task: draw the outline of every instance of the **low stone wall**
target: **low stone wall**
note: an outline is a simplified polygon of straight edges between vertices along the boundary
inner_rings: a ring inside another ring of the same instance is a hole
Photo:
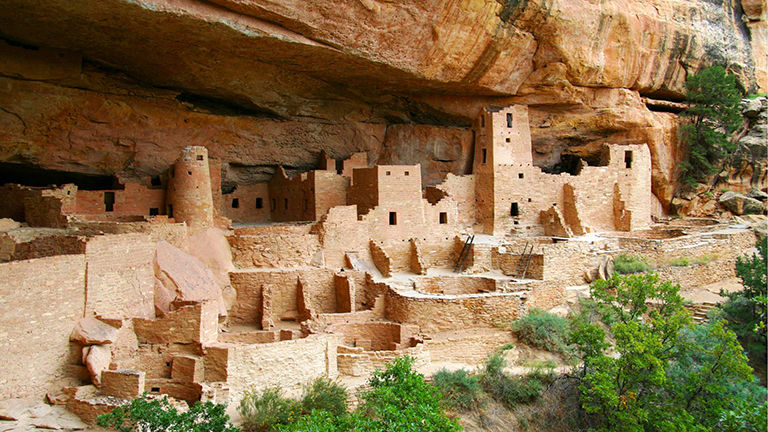
[[[382,369],[397,358],[402,356],[407,355],[415,359],[414,368],[417,369],[425,367],[429,365],[431,361],[429,352],[425,350],[423,344],[411,348],[399,350],[368,351],[361,347],[356,347],[338,346],[338,359],[337,361],[339,374],[343,375],[359,377],[369,375],[378,369]]]
[[[414,283],[416,290],[425,293],[455,295],[485,293],[497,291],[497,284],[495,279],[485,277],[459,276],[442,276],[440,277],[424,277],[416,279]]]
[[[489,327],[499,320],[508,321],[516,319],[521,307],[520,293],[501,293],[473,294],[457,296],[443,296],[423,294],[405,295],[390,289],[386,297],[386,315],[388,319],[403,323],[418,325],[423,333],[430,333],[444,330],[480,327]]]
[[[260,267],[281,268],[312,266],[313,260],[320,250],[320,245],[317,235],[311,234],[296,234],[270,233],[259,235],[241,235],[229,236],[229,241],[232,252],[234,264],[240,268]]]

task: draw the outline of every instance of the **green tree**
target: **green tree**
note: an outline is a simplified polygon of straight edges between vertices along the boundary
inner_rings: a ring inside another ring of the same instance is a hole
[[[228,416],[223,405],[214,404],[210,402],[203,403],[197,402],[187,411],[179,412],[167,399],[153,400],[137,398],[122,406],[116,408],[109,414],[100,415],[97,419],[97,424],[102,427],[111,428],[124,432],[239,432],[239,429],[230,425]]]
[[[768,308],[767,276],[768,270],[768,239],[764,238],[757,243],[758,253],[750,256],[737,258],[736,271],[744,286],[744,290],[733,292],[720,292],[729,299],[720,306],[724,319],[728,321],[728,326],[737,334],[741,342],[755,360],[765,363],[768,340],[766,333],[766,315]]]
[[[630,432],[649,431],[709,431],[718,423],[725,412],[734,408],[734,387],[748,385],[752,380],[751,371],[734,334],[718,321],[705,328],[693,326],[689,312],[685,309],[678,285],[668,282],[660,282],[655,274],[616,276],[606,281],[596,281],[591,287],[592,303],[586,305],[581,314],[573,319],[570,339],[584,363],[579,375],[580,401],[583,409],[602,431]]]
[[[362,394],[362,404],[358,412],[370,419],[369,430],[376,431],[419,432],[448,432],[461,430],[460,426],[444,413],[440,393],[435,387],[425,381],[424,376],[412,370],[414,358],[403,356],[388,365],[384,371],[376,371],[369,380],[370,389]]]
[[[716,170],[735,165],[738,161],[737,147],[729,138],[741,123],[739,103],[743,94],[735,76],[729,73],[721,66],[713,66],[700,71],[686,80],[686,96],[688,107],[682,114],[688,121],[681,128],[681,136],[683,143],[687,145],[689,151],[688,160],[680,164],[682,179],[689,187],[713,174]]]

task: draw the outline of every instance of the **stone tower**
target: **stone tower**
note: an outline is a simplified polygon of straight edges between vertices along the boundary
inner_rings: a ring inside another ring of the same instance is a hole
[[[169,217],[173,217],[177,222],[186,222],[191,228],[204,228],[212,225],[214,213],[209,163],[207,149],[202,146],[188,146],[182,150],[181,156],[171,169],[166,198],[167,212]]]
[[[474,125],[475,135],[475,150],[473,168],[476,185],[476,216],[479,226],[478,232],[493,234],[495,230],[497,205],[501,200],[497,195],[501,193],[497,184],[500,172],[510,166],[532,166],[532,151],[527,106],[519,105],[514,105],[504,108],[490,107],[483,110]]]

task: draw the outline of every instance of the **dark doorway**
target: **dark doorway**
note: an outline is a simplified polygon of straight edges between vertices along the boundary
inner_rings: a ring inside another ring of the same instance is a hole
[[[112,212],[114,208],[115,198],[115,193],[113,192],[105,192],[104,195],[105,212]]]
[[[515,217],[519,216],[519,209],[518,204],[517,202],[513,202],[512,204],[511,202],[510,215],[510,216]]]
[[[395,212],[390,212],[389,215],[389,225],[397,225],[397,213]]]

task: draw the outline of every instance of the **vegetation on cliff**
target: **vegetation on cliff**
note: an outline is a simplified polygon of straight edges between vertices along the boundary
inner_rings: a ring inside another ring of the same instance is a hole
[[[736,165],[740,160],[737,145],[731,141],[731,135],[740,125],[742,121],[739,108],[739,104],[743,94],[736,77],[725,70],[722,66],[717,65],[702,70],[688,78],[685,83],[688,107],[681,115],[688,121],[680,127],[682,141],[688,148],[688,159],[680,164],[682,180],[687,186],[692,186],[718,171]]]

